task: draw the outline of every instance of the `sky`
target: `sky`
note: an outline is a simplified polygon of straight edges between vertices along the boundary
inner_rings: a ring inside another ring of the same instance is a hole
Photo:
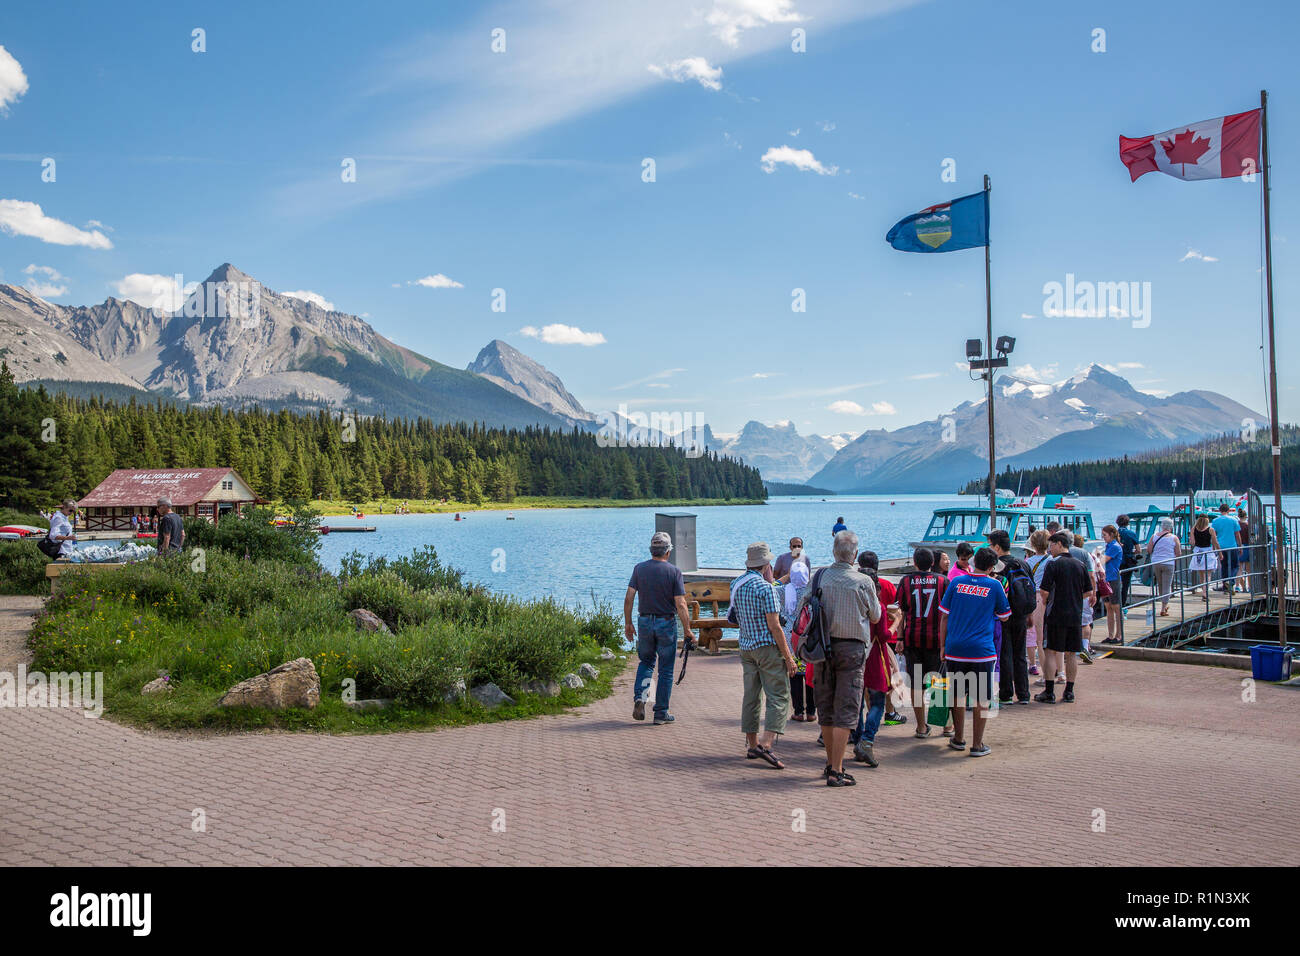
[[[26,7],[0,24],[0,279],[66,305],[152,295],[162,281],[200,281],[224,261],[267,284],[363,317],[388,338],[446,364],[464,368],[491,339],[501,338],[556,372],[587,409],[698,414],[723,436],[753,419],[823,434],[903,427],[982,396],[963,364],[965,339],[984,335],[983,250],[924,255],[896,252],[883,241],[892,223],[927,206],[978,191],[990,175],[993,333],[1015,336],[1012,371],[1049,382],[1099,362],[1155,395],[1205,387],[1267,412],[1261,341],[1261,184],[1232,179],[1185,183],[1156,173],[1132,183],[1118,156],[1118,135],[1138,136],[1258,106],[1260,89],[1270,90],[1273,248],[1282,419],[1300,419],[1294,380],[1296,269],[1300,83],[1292,48],[1300,7],[1261,1],[1235,14],[1204,0],[1054,4],[1008,0],[692,0],[531,3],[388,2],[340,5],[229,3],[185,10],[140,4]],[[1138,282],[1150,320],[1060,315],[1044,287],[1073,282]]]

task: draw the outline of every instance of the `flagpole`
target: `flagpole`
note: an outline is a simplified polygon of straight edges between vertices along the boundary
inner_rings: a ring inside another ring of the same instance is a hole
[[[1270,161],[1268,139],[1267,104],[1267,90],[1260,90],[1261,117],[1263,216],[1267,312],[1272,465],[1275,515],[1274,522],[1274,536],[1278,606],[1278,639],[1281,646],[1287,646],[1287,615],[1285,591],[1287,572],[1282,502],[1281,445],[1279,421],[1272,272],[1269,169]]]
[[[990,366],[986,371],[988,383],[987,401],[989,473],[988,484],[990,519],[988,528],[990,532],[996,529],[996,470],[993,369],[990,360]],[[986,305],[986,354],[991,361],[994,355],[993,346],[991,316],[991,278],[990,253],[991,237],[986,234],[985,249]],[[989,212],[990,177],[985,173],[984,178],[985,206],[986,218]]]

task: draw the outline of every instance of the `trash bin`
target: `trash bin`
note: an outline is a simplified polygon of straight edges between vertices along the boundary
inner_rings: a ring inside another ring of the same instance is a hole
[[[1289,647],[1284,648],[1279,645],[1267,645],[1261,644],[1250,647],[1252,667],[1253,679],[1274,682],[1290,679],[1293,649]]]

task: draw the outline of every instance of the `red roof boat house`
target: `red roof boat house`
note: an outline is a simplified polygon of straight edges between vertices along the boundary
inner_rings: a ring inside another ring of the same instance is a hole
[[[232,468],[197,468],[156,470],[120,469],[115,471],[78,503],[85,520],[84,529],[88,531],[115,530],[131,530],[131,515],[148,515],[160,497],[169,497],[174,511],[183,517],[196,516],[215,523],[229,515],[238,516],[242,507],[262,500]]]

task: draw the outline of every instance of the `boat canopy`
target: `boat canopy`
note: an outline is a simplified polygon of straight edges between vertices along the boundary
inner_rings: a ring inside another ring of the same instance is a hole
[[[1013,543],[1022,545],[1027,542],[1032,529],[1044,528],[1049,521],[1058,521],[1066,532],[1081,534],[1090,542],[1096,539],[1091,512],[1079,510],[1061,510],[1047,503],[1058,496],[1049,496],[1043,507],[997,508],[994,528],[1007,531]],[[989,513],[987,509],[955,507],[935,510],[922,542],[939,542],[964,541],[983,544],[989,529]]]

